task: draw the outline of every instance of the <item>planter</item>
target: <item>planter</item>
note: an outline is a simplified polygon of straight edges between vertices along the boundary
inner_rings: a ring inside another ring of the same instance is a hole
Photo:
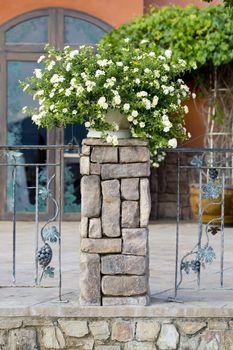
[[[131,133],[129,127],[129,123],[125,115],[121,114],[118,110],[113,110],[111,109],[107,111],[106,116],[106,121],[111,124],[114,123],[118,125],[119,129],[118,131],[108,131],[108,134],[112,136],[117,136],[117,138],[122,139],[126,139],[131,137]],[[89,138],[101,138],[102,134],[102,132],[94,129],[89,129],[87,136]]]
[[[210,205],[204,210],[202,218],[202,223],[207,224],[211,220],[215,218],[219,218],[221,215],[221,204],[214,204],[221,202],[221,193],[219,199],[202,199],[202,208],[208,204],[212,204],[214,205]],[[224,224],[233,224],[233,187],[226,187],[224,190],[224,199],[225,203],[224,208]],[[190,186],[190,203],[193,215],[198,220],[199,202],[199,186],[194,184]],[[221,220],[217,220],[213,223],[219,224]]]

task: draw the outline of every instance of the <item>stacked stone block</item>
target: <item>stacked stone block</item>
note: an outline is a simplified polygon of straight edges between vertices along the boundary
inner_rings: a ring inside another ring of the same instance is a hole
[[[146,305],[149,301],[149,262],[148,239],[148,224],[151,206],[149,183],[150,169],[150,162],[149,151],[147,142],[135,139],[119,140],[119,145],[114,147],[99,139],[84,139],[80,161],[80,171],[82,175],[81,186],[81,241],[80,264],[80,304],[85,305],[138,305]]]

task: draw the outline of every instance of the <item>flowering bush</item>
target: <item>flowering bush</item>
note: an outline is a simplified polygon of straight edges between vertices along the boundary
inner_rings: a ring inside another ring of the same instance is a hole
[[[126,38],[121,56],[111,56],[106,47],[97,47],[97,55],[92,47],[82,47],[78,50],[73,50],[69,47],[65,47],[63,51],[59,51],[52,48],[47,48],[48,55],[40,57],[38,61],[44,63],[44,69],[35,69],[33,76],[23,83],[24,89],[39,101],[39,108],[33,109],[24,106],[23,112],[32,115],[33,122],[39,126],[50,128],[55,126],[60,127],[70,124],[85,122],[86,127],[90,127],[102,132],[107,141],[117,145],[117,137],[109,135],[108,130],[117,130],[117,124],[109,124],[106,120],[106,112],[111,109],[118,110],[127,117],[132,136],[148,140],[152,154],[156,154],[158,148],[167,147],[177,147],[177,138],[186,140],[187,134],[184,125],[184,114],[188,112],[187,106],[182,105],[182,100],[188,98],[189,90],[182,80],[175,77],[186,70],[186,63],[180,59],[176,62],[172,59],[172,54],[171,50],[165,50],[163,55],[156,56],[154,52],[144,52],[139,49],[133,49]]]

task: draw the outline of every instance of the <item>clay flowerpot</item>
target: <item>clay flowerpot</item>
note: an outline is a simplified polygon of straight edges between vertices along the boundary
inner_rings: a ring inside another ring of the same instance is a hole
[[[202,199],[202,208],[204,208],[207,204],[211,204],[204,210],[202,218],[202,223],[207,224],[211,220],[215,218],[221,218],[221,192],[218,199]],[[233,224],[233,187],[226,186],[224,190],[224,224]],[[199,186],[194,184],[190,186],[190,203],[193,215],[198,220],[199,202]],[[213,222],[218,225],[221,220],[217,220]],[[219,204],[213,204],[217,202]]]
[[[117,136],[117,138],[122,139],[126,139],[131,137],[131,133],[129,127],[129,123],[126,116],[125,115],[120,113],[120,112],[121,111],[109,109],[111,110],[108,110],[105,117],[107,122],[111,124],[114,123],[118,124],[119,130],[117,131],[108,131],[108,134],[112,136]],[[92,138],[101,138],[102,134],[101,131],[98,131],[94,129],[89,129],[87,136],[87,137]]]

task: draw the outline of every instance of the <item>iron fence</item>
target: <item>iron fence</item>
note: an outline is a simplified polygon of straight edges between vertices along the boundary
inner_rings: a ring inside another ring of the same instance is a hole
[[[21,283],[17,278],[17,251],[18,247],[17,242],[18,238],[17,223],[19,212],[24,219],[27,218],[34,221],[34,279],[26,286],[33,287],[46,286],[44,279],[46,277],[53,278],[56,273],[58,283],[57,286],[53,285],[51,287],[58,287],[58,299],[62,302],[62,233],[61,224],[62,216],[63,186],[62,182],[64,167],[64,151],[76,152],[76,155],[80,153],[80,149],[78,145],[66,145],[56,146],[52,145],[50,146],[0,146],[0,163],[1,185],[1,218],[12,221],[12,246],[11,269],[11,283],[4,285],[6,287],[12,286],[16,287],[20,287]],[[30,161],[29,152],[36,152],[37,156]],[[57,262],[58,266],[54,266],[55,259]],[[55,254],[58,256],[54,259]]]
[[[233,149],[225,149],[180,148],[174,149],[162,150],[162,152],[171,153],[176,157],[176,174],[177,180],[176,191],[177,195],[176,208],[177,211],[176,226],[175,260],[174,293],[173,297],[169,297],[169,301],[183,301],[179,297],[178,292],[192,289],[205,290],[222,289],[233,290],[230,284],[225,282],[225,274],[226,270],[225,261],[225,227],[232,226],[233,222],[233,196],[227,192],[232,189],[233,175]],[[185,192],[181,190],[181,186],[185,181],[185,188],[186,196],[191,196],[190,202],[193,212],[193,216],[197,220],[196,241],[194,245],[189,250],[182,249],[181,218],[182,200]],[[208,270],[212,264],[218,260],[218,266],[217,271],[215,263],[215,275],[219,275],[218,280],[218,285],[210,285],[203,287],[203,283],[208,275]],[[191,275],[196,280],[196,286],[192,287],[184,281]],[[192,197],[193,190],[195,194],[194,200]],[[206,276],[202,279],[203,270]],[[219,247],[216,241],[219,240]],[[191,172],[191,176],[186,175]]]

